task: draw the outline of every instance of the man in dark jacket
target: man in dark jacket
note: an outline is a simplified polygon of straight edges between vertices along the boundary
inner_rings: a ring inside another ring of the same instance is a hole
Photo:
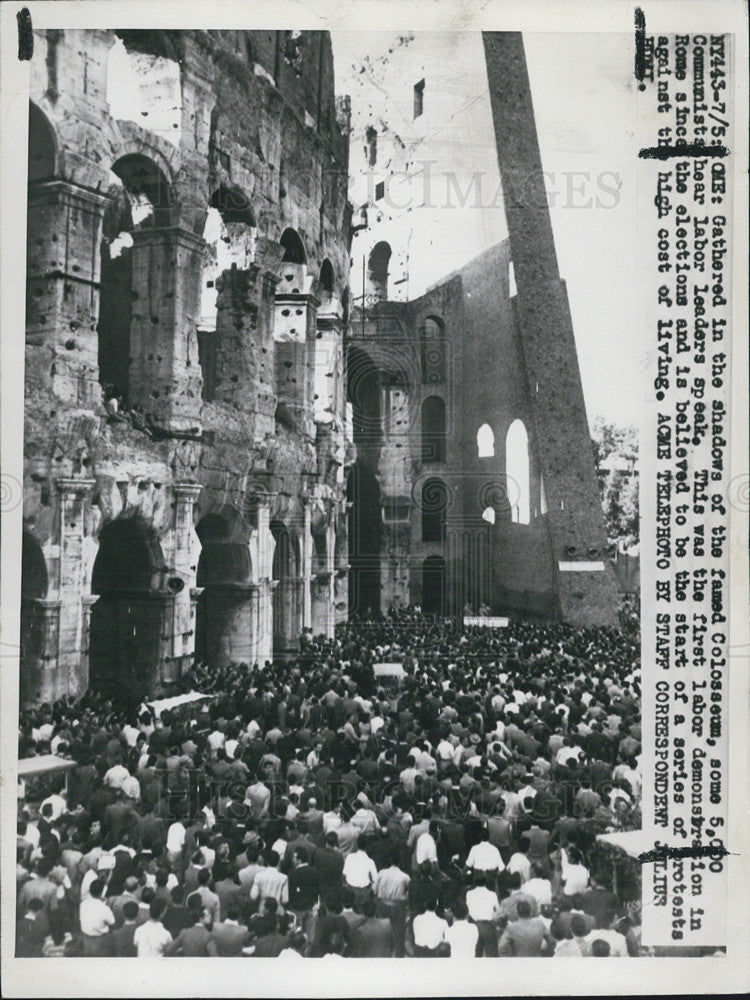
[[[393,956],[395,943],[391,921],[386,917],[382,918],[376,917],[376,905],[374,900],[370,899],[364,901],[362,910],[365,920],[353,931],[352,955],[357,957],[376,958],[388,958]]]

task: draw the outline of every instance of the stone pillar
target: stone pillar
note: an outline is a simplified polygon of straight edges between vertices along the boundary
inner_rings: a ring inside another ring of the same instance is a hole
[[[96,483],[93,479],[61,478],[56,481],[59,497],[59,544],[56,568],[56,590],[60,601],[57,674],[55,688],[57,697],[67,694],[78,695],[84,692],[88,684],[88,656],[84,659],[82,655],[84,644],[82,640],[83,608],[84,589],[86,577],[84,562],[84,540],[85,528],[84,505],[87,496]]]
[[[196,330],[200,307],[201,277],[205,244],[202,238],[177,227],[139,230],[133,236],[132,261],[133,300],[130,332],[131,356],[129,383],[129,405],[139,407],[152,423],[163,430],[197,437],[201,429],[201,394],[202,380]]]
[[[312,623],[312,595],[311,591],[312,575],[312,558],[313,542],[311,530],[311,510],[309,500],[303,499],[303,518],[301,544],[301,600],[300,604],[301,618],[301,628],[310,628]]]
[[[203,486],[195,482],[183,481],[174,483],[172,488],[175,498],[175,512],[171,559],[167,557],[174,571],[171,582],[174,593],[174,614],[172,624],[172,646],[170,660],[165,666],[165,679],[174,680],[191,661],[195,647],[196,607],[194,593],[196,586],[196,572],[200,545],[194,526],[194,506]]]
[[[98,370],[98,341],[97,328],[99,303],[100,253],[103,214],[107,200],[105,196],[61,180],[30,185],[28,199],[26,313],[26,376],[27,394],[36,397],[45,390],[74,409],[89,410],[96,408],[101,401]]]
[[[29,703],[51,702],[57,699],[60,686],[58,666],[60,630],[60,619],[61,601],[57,599],[38,599],[33,602],[34,606],[34,614],[37,619],[36,630],[40,638],[40,654],[36,663],[27,664],[24,657],[24,669],[30,669],[30,675],[23,686],[29,695]]]
[[[257,620],[255,658],[261,667],[273,658],[273,594],[274,582],[272,578],[273,554],[273,537],[270,527],[270,505],[272,497],[267,493],[258,493],[257,498],[257,566],[256,577],[258,586],[255,601]]]
[[[312,292],[313,281],[304,266],[281,262],[282,280],[277,289],[274,328],[277,406],[293,429],[314,441],[313,393],[316,332],[316,313],[319,301]]]
[[[254,584],[229,584],[213,586],[207,589],[208,602],[206,612],[208,618],[207,631],[207,659],[212,663],[223,665],[233,662],[254,663],[257,645],[255,610],[257,606],[256,598],[258,587]]]
[[[82,600],[81,629],[81,648],[80,667],[82,676],[85,676],[88,684],[89,670],[90,630],[91,615],[93,605],[99,600],[99,595],[93,594],[83,596]]]

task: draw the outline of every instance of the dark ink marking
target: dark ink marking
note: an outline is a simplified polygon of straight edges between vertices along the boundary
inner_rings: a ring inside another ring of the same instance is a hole
[[[32,21],[29,9],[25,7],[17,12],[18,38],[18,57],[19,61],[28,61],[32,59],[34,45]]]
[[[643,148],[639,151],[638,158],[663,160],[679,157],[726,157],[730,154],[728,148],[722,145],[703,145],[699,143],[684,144],[678,145],[667,145]]]
[[[645,36],[646,24],[644,12],[640,7],[636,7],[634,13],[635,35],[635,57],[634,68],[635,76],[640,85],[639,89],[645,90],[645,86],[644,82],[646,71],[646,53]]]
[[[672,859],[690,858],[694,859],[707,858],[719,858],[728,856],[730,852],[722,845],[721,847],[703,846],[681,847],[671,847],[662,845],[652,850],[641,853],[637,858],[642,864],[646,863]]]

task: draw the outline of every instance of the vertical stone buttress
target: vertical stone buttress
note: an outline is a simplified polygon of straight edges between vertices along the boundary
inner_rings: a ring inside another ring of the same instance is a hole
[[[516,284],[521,341],[536,439],[548,506],[547,518],[562,618],[576,625],[616,624],[617,593],[606,559],[607,541],[597,483],[571,317],[565,288],[559,273],[545,186],[522,36],[515,32],[484,32],[483,36],[497,149]]]
[[[66,181],[55,180],[31,185],[28,199],[26,342],[26,453],[28,466],[57,487],[49,492],[53,507],[51,535],[43,547],[49,571],[49,588],[46,598],[36,603],[40,619],[39,683],[36,688],[42,701],[85,691],[88,680],[87,633],[91,604],[84,550],[87,525],[85,505],[95,482],[87,475],[91,448],[98,432],[99,421],[94,412],[102,399],[98,380],[97,333],[100,240],[105,197]]]

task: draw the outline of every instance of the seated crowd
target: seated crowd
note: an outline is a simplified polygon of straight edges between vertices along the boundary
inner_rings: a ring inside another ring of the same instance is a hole
[[[194,668],[179,686],[208,696],[157,714],[149,705],[109,701],[94,693],[21,712],[19,757],[52,753],[76,761],[66,790],[52,786],[38,802],[20,798],[17,841],[17,955],[312,957],[635,956],[647,953],[640,943],[640,884],[629,868],[615,866],[597,835],[640,827],[641,749],[639,639],[620,630],[512,621],[506,629],[459,628],[450,620],[432,620],[408,609],[385,619],[339,626],[333,639],[303,635],[298,657],[293,662]],[[403,665],[400,681],[379,679],[372,666],[382,660]]]

